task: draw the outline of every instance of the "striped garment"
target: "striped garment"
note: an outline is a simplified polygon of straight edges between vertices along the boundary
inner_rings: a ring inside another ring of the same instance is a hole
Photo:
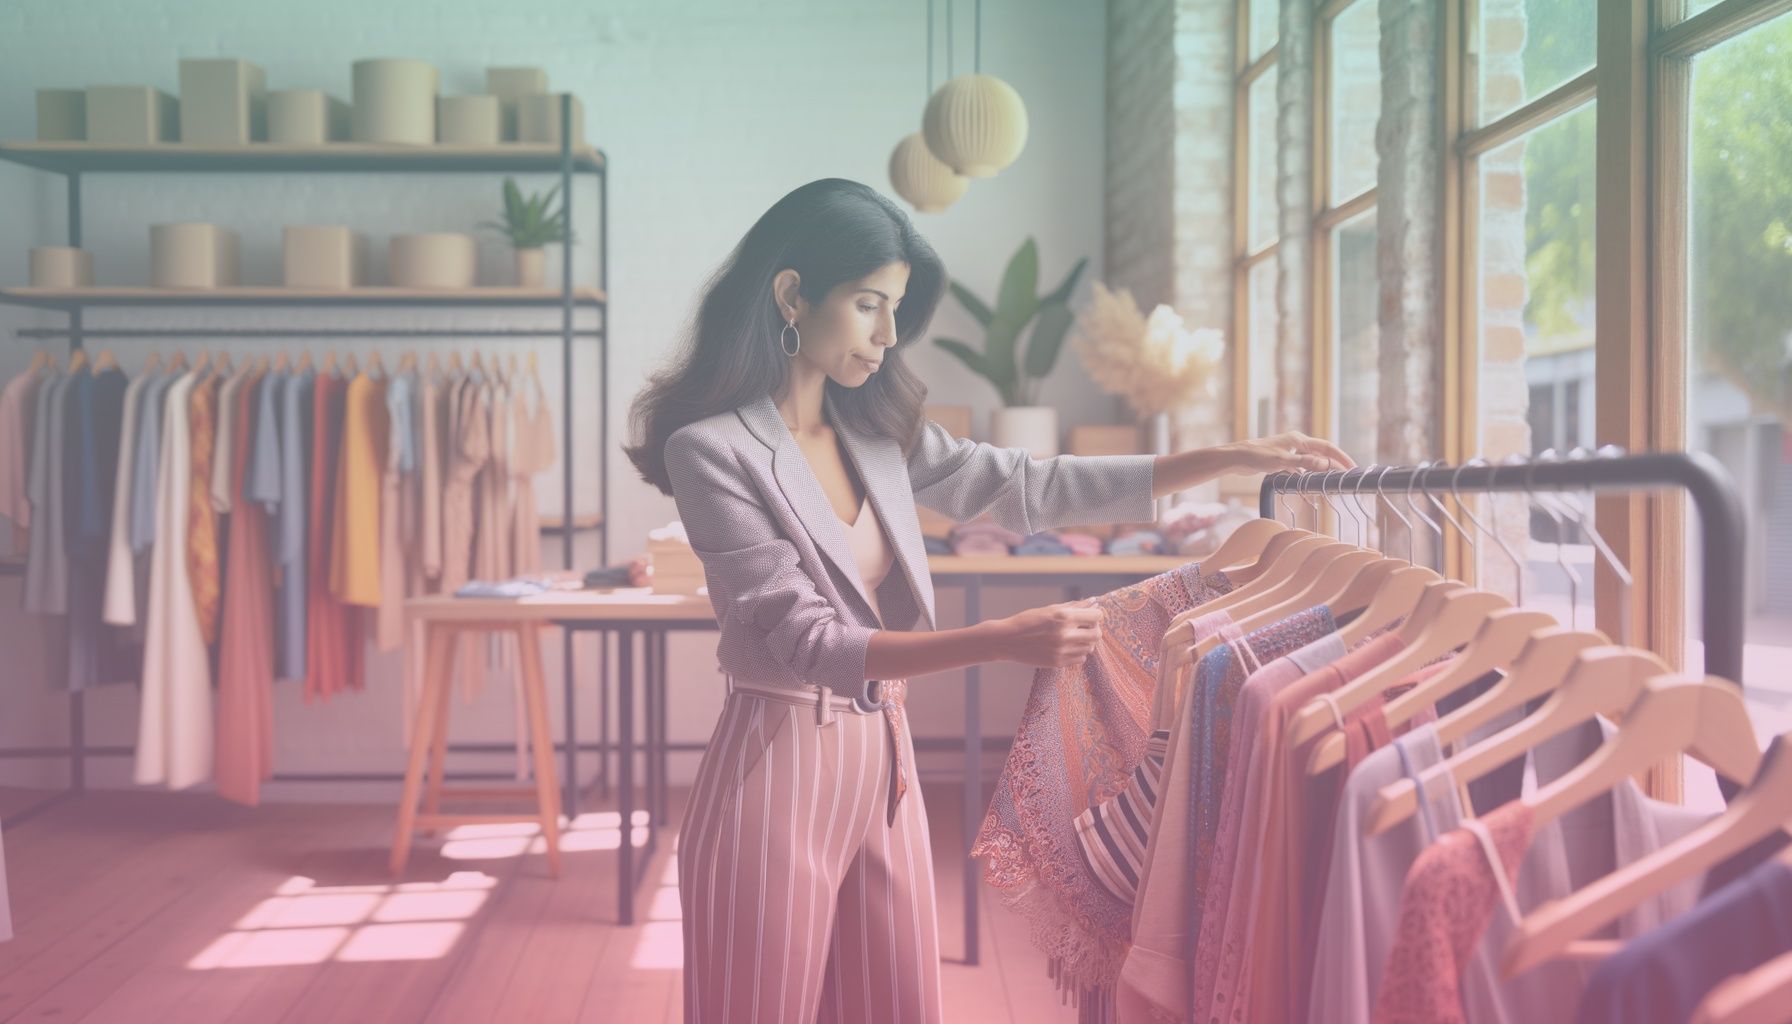
[[[1157,672],[1162,639],[1175,616],[1230,590],[1230,582],[1220,573],[1205,575],[1193,563],[1093,599],[1105,614],[1097,649],[1078,669],[1040,669],[1035,675],[1026,709],[972,853],[987,860],[984,879],[1001,892],[1005,904],[1030,921],[1033,942],[1049,955],[1054,982],[1089,1008],[1095,1005],[1117,975],[1130,929],[1131,907],[1090,867],[1076,823],[1078,816],[1137,783],[1136,769],[1147,759],[1147,735],[1157,688]]]

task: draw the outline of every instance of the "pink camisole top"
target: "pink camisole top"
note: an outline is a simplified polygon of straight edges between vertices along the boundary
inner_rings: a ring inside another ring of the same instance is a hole
[[[862,501],[855,521],[847,526],[850,547],[861,579],[870,598],[873,609],[881,624],[882,618],[877,599],[877,590],[892,568],[894,555],[867,495]]]

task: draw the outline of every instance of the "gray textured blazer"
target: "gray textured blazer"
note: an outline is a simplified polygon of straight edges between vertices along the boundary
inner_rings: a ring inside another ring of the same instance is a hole
[[[847,524],[841,521],[770,396],[765,396],[734,410],[688,424],[670,435],[663,452],[679,516],[702,564],[721,633],[717,651],[720,668],[738,680],[789,685],[816,684],[867,703],[866,654],[869,637],[880,628],[849,547]],[[896,440],[864,435],[834,414],[831,398],[827,408],[895,555],[895,567],[877,591],[886,629],[935,628],[934,596],[916,505],[924,505],[963,523],[985,514],[1022,535],[1069,525],[1149,521],[1153,515],[1153,455],[1028,457],[1026,451],[955,438],[940,424],[927,420],[920,441],[906,461]]]

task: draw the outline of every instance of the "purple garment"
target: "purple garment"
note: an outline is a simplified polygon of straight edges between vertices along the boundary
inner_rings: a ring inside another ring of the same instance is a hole
[[[1579,1003],[1577,1020],[1582,1024],[1646,1024],[1688,1021],[1706,995],[1727,976],[1748,971],[1792,949],[1792,868],[1776,858],[1710,895],[1692,911],[1630,942],[1595,970]]]

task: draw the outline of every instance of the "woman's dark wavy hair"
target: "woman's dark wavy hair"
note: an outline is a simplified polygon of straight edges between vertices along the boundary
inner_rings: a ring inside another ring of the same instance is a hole
[[[862,278],[892,263],[903,262],[911,268],[907,289],[894,317],[899,341],[884,355],[882,368],[858,388],[845,388],[828,379],[823,386],[839,414],[862,433],[897,439],[907,455],[920,436],[926,388],[902,356],[924,333],[941,301],[946,281],[940,258],[895,203],[866,184],[831,177],[808,183],[785,195],[758,219],[707,285],[693,324],[673,364],[652,377],[631,406],[631,436],[639,442],[623,449],[644,479],[667,495],[672,492],[662,453],[668,437],[682,426],[781,390],[789,373],[789,360],[779,342],[785,323],[775,303],[771,282],[786,267],[800,274],[799,294],[812,304],[821,302],[836,286]]]

